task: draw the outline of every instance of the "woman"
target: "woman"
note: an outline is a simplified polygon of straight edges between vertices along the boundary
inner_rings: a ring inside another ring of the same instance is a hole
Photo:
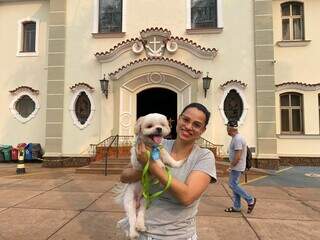
[[[197,240],[195,218],[201,196],[207,188],[210,182],[214,182],[216,178],[215,161],[213,153],[207,149],[201,148],[195,144],[196,141],[206,129],[210,116],[210,112],[202,105],[198,103],[192,103],[184,108],[178,120],[176,129],[177,133],[177,140],[165,140],[163,146],[175,160],[179,160],[186,159],[185,163],[179,168],[172,168],[171,173],[173,178],[169,189],[158,198],[153,201],[147,210],[145,216],[145,221],[147,229],[146,233],[141,233],[139,240],[149,240],[168,239],[173,240],[177,239],[188,240]],[[153,161],[150,161],[149,170],[154,177],[158,179],[163,186],[166,186],[168,180],[167,173]],[[139,181],[141,178],[141,172],[129,168],[124,170],[121,176],[121,181],[125,183]],[[145,146],[141,143],[137,148],[137,155],[140,162],[143,166],[148,161]],[[154,187],[153,192],[161,190]]]

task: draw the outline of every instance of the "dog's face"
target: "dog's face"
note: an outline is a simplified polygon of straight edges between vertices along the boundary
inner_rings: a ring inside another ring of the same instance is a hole
[[[161,143],[162,139],[170,133],[170,129],[169,124],[167,119],[164,115],[156,113],[152,113],[141,117],[137,120],[137,122],[135,128],[135,135],[139,137],[141,137],[141,139],[145,144],[150,145],[157,145]]]

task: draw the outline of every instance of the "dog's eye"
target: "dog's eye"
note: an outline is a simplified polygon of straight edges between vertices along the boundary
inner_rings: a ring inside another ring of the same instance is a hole
[[[154,126],[152,125],[147,125],[147,128],[152,128]]]

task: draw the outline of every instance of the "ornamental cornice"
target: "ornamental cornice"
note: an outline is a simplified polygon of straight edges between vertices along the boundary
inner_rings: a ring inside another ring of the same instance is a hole
[[[198,71],[187,65],[186,64],[179,61],[167,58],[159,57],[161,58],[145,58],[133,61],[124,66],[120,67],[119,69],[112,73],[108,73],[111,80],[117,80],[127,73],[135,69],[148,65],[161,65],[170,66],[179,69],[184,72],[191,76],[192,78],[197,79],[202,75],[202,71]]]
[[[81,83],[77,83],[74,85],[70,87],[71,91],[74,91],[79,88],[86,88],[91,91],[95,90],[94,89],[93,87],[86,83],[82,82]]]
[[[16,88],[16,89],[8,91],[12,94],[16,94],[23,91],[28,91],[36,95],[40,94],[39,93],[39,90],[36,90],[31,87],[25,86],[20,86]]]
[[[200,58],[205,59],[213,59],[218,53],[217,49],[213,48],[207,48],[203,47],[189,39],[175,36],[171,36],[171,31],[167,29],[160,28],[154,27],[156,28],[148,28],[144,30],[140,31],[140,38],[132,38],[121,42],[116,45],[107,51],[103,52],[98,52],[94,54],[99,62],[108,62],[113,60],[122,54],[126,52],[131,50],[135,55],[139,55],[144,51],[147,57],[162,57],[166,51],[170,54],[174,54],[179,48],[183,49]]]
[[[225,89],[229,87],[230,86],[237,86],[243,89],[247,87],[247,84],[242,82],[238,80],[230,80],[226,82],[225,83],[220,85],[220,88],[224,90]]]
[[[274,85],[276,86],[277,91],[288,89],[294,89],[308,91],[312,91],[319,90],[320,88],[320,83],[310,84],[299,82],[286,82],[284,83]]]

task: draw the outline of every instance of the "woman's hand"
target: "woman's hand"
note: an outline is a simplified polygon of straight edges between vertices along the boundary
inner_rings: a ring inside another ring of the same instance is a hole
[[[138,170],[134,169],[133,168],[131,164],[129,164],[122,172],[122,174],[120,176],[120,181],[123,183],[131,183],[139,181],[141,178],[142,172]]]

